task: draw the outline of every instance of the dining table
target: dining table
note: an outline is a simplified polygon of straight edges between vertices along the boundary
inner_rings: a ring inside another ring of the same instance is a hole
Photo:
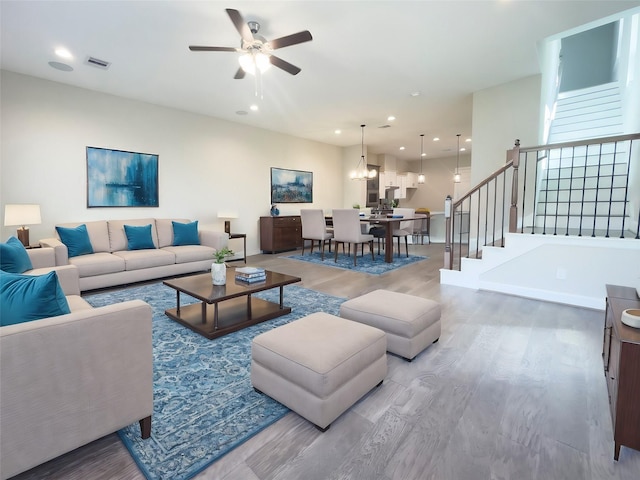
[[[400,222],[407,221],[422,221],[422,215],[413,217],[386,215],[360,215],[360,222],[383,227],[385,231],[384,258],[386,263],[393,263],[393,230],[399,228]],[[325,216],[328,224],[332,221],[332,216]]]

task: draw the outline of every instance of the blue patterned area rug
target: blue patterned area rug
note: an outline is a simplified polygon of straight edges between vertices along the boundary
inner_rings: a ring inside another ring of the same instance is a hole
[[[141,440],[138,422],[117,432],[148,480],[185,480],[191,478],[228,452],[282,417],[290,410],[267,396],[256,393],[250,383],[251,341],[258,334],[317,311],[338,314],[340,305],[345,299],[326,295],[293,285],[284,288],[284,304],[293,308],[290,314],[258,324],[211,341],[166,317],[164,310],[175,307],[176,296],[173,289],[159,283],[86,296],[87,302],[96,307],[133,299],[141,299],[150,304],[153,310],[154,402],[151,439]],[[279,299],[279,288],[254,295],[277,303]],[[182,304],[193,303],[197,301],[183,294],[180,299]]]
[[[399,256],[394,255],[392,264],[384,262],[384,254],[376,255],[374,260],[371,259],[370,253],[358,257],[356,266],[353,265],[353,256],[348,256],[340,252],[336,262],[334,262],[334,254],[325,251],[325,256],[323,261],[319,252],[316,251],[312,254],[284,256],[286,258],[308,262],[320,265],[339,268],[374,275],[379,275],[429,258],[424,256],[409,255],[409,258],[403,255]]]

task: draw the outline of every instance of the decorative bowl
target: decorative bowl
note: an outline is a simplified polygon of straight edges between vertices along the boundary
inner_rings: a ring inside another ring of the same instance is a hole
[[[625,325],[636,328],[640,328],[640,309],[627,309],[622,312],[621,320]]]

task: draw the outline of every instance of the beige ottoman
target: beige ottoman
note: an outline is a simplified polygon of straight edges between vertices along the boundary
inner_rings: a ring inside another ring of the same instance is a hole
[[[340,308],[340,316],[347,319],[363,323],[384,330],[387,335],[387,350],[410,361],[419,353],[438,340],[441,332],[441,325],[440,321],[441,311],[440,305],[434,301],[406,294],[383,290],[377,290],[344,302]]]
[[[316,425],[322,431],[326,430],[332,422],[374,387],[381,384],[387,372],[386,337],[382,330],[325,313],[315,313],[257,336],[252,343],[251,382],[255,389],[268,395]]]

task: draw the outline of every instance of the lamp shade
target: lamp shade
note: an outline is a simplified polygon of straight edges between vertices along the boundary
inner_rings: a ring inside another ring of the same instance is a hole
[[[5,209],[4,226],[20,226],[41,224],[41,220],[40,205],[36,204],[6,204]]]

